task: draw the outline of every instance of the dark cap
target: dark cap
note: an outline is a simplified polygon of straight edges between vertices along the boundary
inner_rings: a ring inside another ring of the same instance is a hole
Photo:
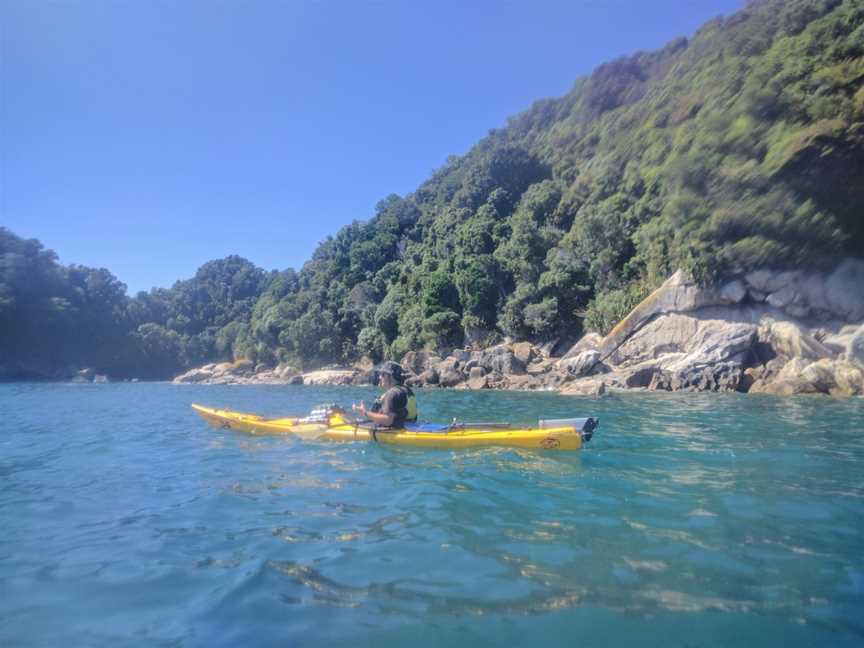
[[[391,375],[395,381],[401,383],[403,378],[403,369],[400,364],[392,361],[388,361],[381,364],[377,369],[378,373]]]

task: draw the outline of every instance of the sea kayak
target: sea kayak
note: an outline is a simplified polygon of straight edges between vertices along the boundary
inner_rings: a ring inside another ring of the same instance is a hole
[[[355,421],[342,409],[332,405],[318,407],[305,417],[267,418],[258,415],[192,404],[192,408],[211,426],[258,435],[284,435],[323,441],[364,441],[413,447],[454,449],[478,446],[498,446],[555,450],[577,450],[590,440],[600,420],[593,417],[581,418],[540,420],[536,427],[524,427],[507,423],[488,423],[410,424],[402,429],[381,428],[362,421]]]

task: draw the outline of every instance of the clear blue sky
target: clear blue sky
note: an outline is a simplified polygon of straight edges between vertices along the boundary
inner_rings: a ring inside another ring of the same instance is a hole
[[[0,165],[0,224],[25,237],[37,237],[64,262],[108,268],[134,292],[189,277],[204,261],[238,253],[266,269],[302,266],[320,241],[349,221],[371,217],[376,202],[390,193],[408,194],[451,154],[463,153],[482,136],[541,97],[564,95],[576,79],[604,61],[638,50],[656,49],[678,35],[690,35],[707,19],[739,9],[744,0],[399,1],[155,0],[0,0]]]

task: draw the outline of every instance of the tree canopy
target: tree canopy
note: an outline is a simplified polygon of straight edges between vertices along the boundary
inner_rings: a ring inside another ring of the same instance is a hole
[[[489,342],[504,336],[534,340],[575,339],[587,328],[604,332],[650,289],[678,267],[705,281],[759,267],[829,267],[845,254],[860,254],[864,244],[864,6],[855,0],[756,0],[732,16],[709,21],[690,39],[677,39],[656,52],[641,52],[600,66],[562,97],[542,100],[487,135],[463,156],[453,156],[412,194],[384,198],[368,221],[351,223],[320,244],[300,271],[266,272],[238,256],[206,263],[192,279],[131,297],[107,270],[58,265],[55,254],[0,228],[0,346],[5,366],[95,365],[120,374],[159,377],[204,361],[242,357],[265,362],[285,361],[306,366],[354,360],[362,355],[397,358],[407,350]]]

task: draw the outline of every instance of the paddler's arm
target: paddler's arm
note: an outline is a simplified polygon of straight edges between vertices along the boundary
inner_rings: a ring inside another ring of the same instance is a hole
[[[367,417],[371,422],[384,426],[391,426],[395,416],[393,413],[388,414],[379,412],[375,412],[367,410],[364,402],[361,401],[360,406],[352,406],[353,410],[358,412],[363,416]]]

